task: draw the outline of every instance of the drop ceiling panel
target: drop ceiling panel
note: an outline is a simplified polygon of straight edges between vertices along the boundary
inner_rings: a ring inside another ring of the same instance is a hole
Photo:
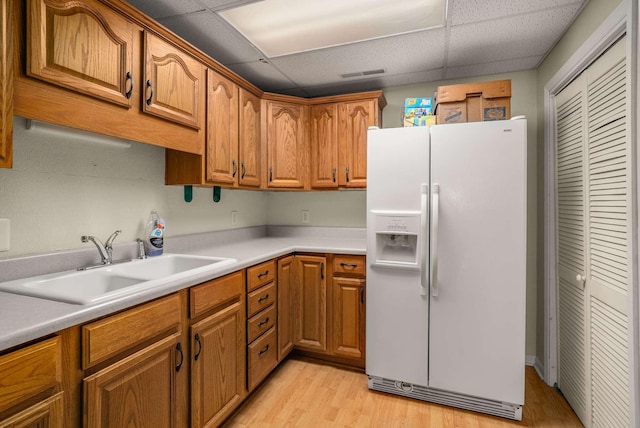
[[[444,79],[454,79],[473,76],[482,76],[494,74],[527,70],[531,70],[536,67],[543,57],[541,56],[535,56],[533,57],[523,58],[510,60],[490,62],[489,63],[468,65],[455,67],[447,67]]]
[[[544,9],[567,5],[574,3],[580,6],[585,2],[581,0],[493,0],[489,1],[483,0],[454,0],[451,7],[452,25],[457,25],[494,19],[519,14],[535,12]]]
[[[457,66],[477,64],[534,56],[543,56],[562,34],[564,30],[573,20],[576,12],[580,7],[577,3],[571,5],[530,14],[525,14],[467,25],[451,27],[448,60],[448,66]]]
[[[340,82],[324,85],[308,87],[304,88],[310,97],[349,93],[362,91],[377,90],[390,87],[408,85],[433,81],[443,80],[443,69],[432,70],[391,76],[387,76],[372,78],[348,79],[341,83]]]
[[[341,74],[383,69],[386,75],[404,74],[442,68],[444,57],[444,29],[438,29],[385,38],[297,54],[274,58],[270,60],[279,70],[301,86],[314,86],[339,81]]]
[[[186,14],[204,10],[206,8],[197,0],[156,0],[152,1],[146,0],[126,0],[132,5],[151,17],[155,19],[178,15]]]
[[[296,84],[270,64],[266,64],[258,61],[230,64],[228,66],[231,70],[242,76],[260,89],[271,92],[277,92],[286,89],[293,89],[298,87]]]
[[[262,55],[247,42],[219,16],[209,11],[159,19],[158,21],[218,61],[224,64],[255,61]]]

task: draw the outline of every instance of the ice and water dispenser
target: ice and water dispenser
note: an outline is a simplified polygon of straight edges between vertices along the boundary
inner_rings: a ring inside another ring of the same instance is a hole
[[[383,211],[371,210],[371,218],[374,228],[369,228],[375,235],[373,252],[370,263],[373,266],[412,269],[419,269],[420,254],[419,254],[421,235],[421,211]]]

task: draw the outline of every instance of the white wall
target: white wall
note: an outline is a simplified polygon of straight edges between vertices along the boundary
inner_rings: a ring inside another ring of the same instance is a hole
[[[220,203],[212,202],[212,189],[194,188],[193,203],[184,203],[183,186],[164,186],[164,149],[146,144],[132,143],[130,148],[118,148],[86,143],[70,142],[63,138],[25,129],[25,119],[15,116],[14,121],[14,169],[0,169],[0,218],[8,218],[11,223],[11,250],[0,253],[0,258],[11,258],[29,254],[42,253],[82,247],[80,235],[94,235],[103,240],[116,229],[122,229],[123,233],[116,242],[132,241],[143,235],[144,225],[151,209],[156,208],[167,222],[167,236],[231,228],[231,210],[238,211],[238,227],[266,224],[267,195],[260,192],[223,190]]]

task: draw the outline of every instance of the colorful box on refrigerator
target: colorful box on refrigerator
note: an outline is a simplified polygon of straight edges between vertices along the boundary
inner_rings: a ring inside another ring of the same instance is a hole
[[[434,125],[436,122],[433,113],[433,98],[406,98],[405,103],[403,117],[403,127],[421,126]]]

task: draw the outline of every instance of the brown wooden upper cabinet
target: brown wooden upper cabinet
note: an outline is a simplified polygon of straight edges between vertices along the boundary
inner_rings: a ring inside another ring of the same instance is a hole
[[[338,188],[338,182],[337,176],[338,172],[338,108],[336,103],[320,105],[314,105],[310,107],[310,115],[311,187],[316,188]]]
[[[207,109],[206,132],[206,148],[204,156],[190,154],[172,150],[166,152],[166,184],[188,184],[217,185],[227,187],[257,188],[261,186],[261,99],[212,69],[207,69]]]
[[[204,153],[205,89],[205,64],[175,37],[158,26],[157,32],[150,31],[145,24],[156,30],[154,23],[142,15],[131,17],[99,0],[27,0],[24,8],[17,8],[12,14],[13,37],[27,37],[12,44],[20,49],[15,56],[17,62],[26,64],[25,68],[15,66],[14,114],[37,120],[151,144],[195,154]],[[20,2],[6,2],[12,5]]]
[[[105,6],[93,1],[49,0],[28,0],[27,43],[29,54],[27,58],[27,75],[51,83],[122,106],[131,107],[131,99],[135,78],[133,74],[134,49],[133,44],[136,29],[131,23]]]
[[[205,68],[203,64],[178,48],[145,30],[144,37],[144,84],[143,111],[199,130],[202,126],[199,113],[201,93],[204,89],[205,75]]]
[[[308,107],[303,104],[298,104],[291,102],[266,100],[266,133],[267,155],[267,188],[278,188],[303,189],[308,181],[308,163],[307,116]]]
[[[261,135],[260,131],[261,117],[261,99],[244,89],[240,87],[239,92],[239,113],[240,117],[239,126],[239,147],[238,147],[240,167],[238,182],[240,186],[260,187],[261,183]]]
[[[340,103],[338,107],[338,126],[340,130],[338,134],[339,160],[339,185],[343,187],[356,188],[366,188],[367,167],[367,130],[369,126],[381,126],[381,116],[377,100],[371,99],[369,100]]]
[[[16,3],[3,0],[0,4],[0,168],[12,168],[12,141],[13,119],[13,43],[12,31],[9,27],[11,22],[10,15],[9,6]]]
[[[313,99],[310,109],[310,136],[311,188],[336,188],[340,187],[361,188],[366,187],[366,144],[367,130],[369,126],[381,126],[382,110],[386,103],[381,91],[368,92]]]
[[[221,75],[210,69],[208,70],[207,121],[206,178],[208,182],[214,182],[222,185],[260,187],[260,116],[261,106],[260,99]]]

